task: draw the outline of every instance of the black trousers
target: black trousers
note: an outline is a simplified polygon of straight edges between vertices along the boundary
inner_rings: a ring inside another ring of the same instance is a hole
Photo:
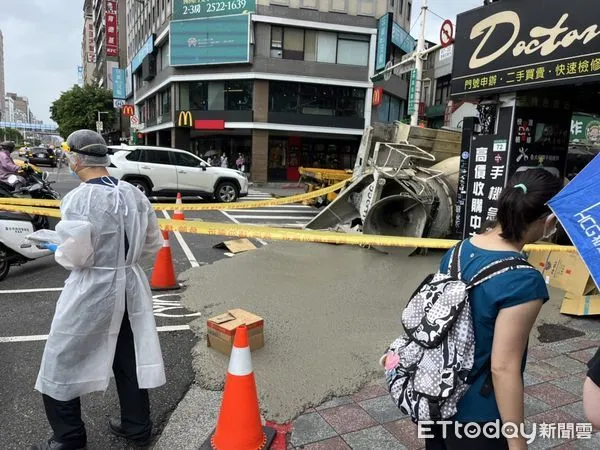
[[[434,437],[425,440],[426,445],[425,450],[508,450],[508,441],[503,437],[495,438],[486,437],[482,432],[479,436],[472,438],[466,438],[462,429],[459,438],[454,432],[454,427],[450,425],[446,427],[447,431],[445,439],[443,435],[443,430],[441,425],[435,425],[431,427],[431,433]],[[482,428],[486,423],[477,423]]]
[[[150,418],[149,396],[147,389],[139,389],[136,368],[133,334],[126,308],[118,337],[113,365],[113,369],[121,410],[121,422],[123,429],[129,437],[134,439],[144,437],[151,433],[152,425]],[[47,417],[54,433],[54,437],[56,441],[67,444],[72,444],[73,448],[79,448],[85,446],[86,440],[86,432],[84,423],[81,417],[81,409],[80,398],[67,401],[59,401],[43,394],[43,401]]]

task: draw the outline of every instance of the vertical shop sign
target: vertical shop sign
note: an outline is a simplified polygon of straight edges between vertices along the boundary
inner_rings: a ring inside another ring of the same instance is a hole
[[[95,37],[94,26],[92,20],[88,18],[86,29],[86,50],[87,58],[86,56],[87,63],[96,63],[95,44]]]
[[[408,114],[411,115],[416,111],[415,96],[416,96],[417,74],[417,69],[412,69],[410,77],[409,91],[408,108]]]
[[[106,0],[105,9],[105,30],[106,42],[106,55],[110,57],[118,57],[119,55],[118,17],[118,0]]]
[[[497,220],[497,202],[504,187],[508,163],[508,142],[493,135],[479,135],[474,138],[471,147],[469,158],[468,181],[466,190],[465,215],[463,238],[467,238],[481,231],[487,225]]]

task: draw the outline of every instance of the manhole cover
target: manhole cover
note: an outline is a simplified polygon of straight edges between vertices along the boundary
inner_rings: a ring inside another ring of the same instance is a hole
[[[562,325],[550,324],[543,324],[537,327],[539,334],[539,341],[542,343],[549,343],[561,341],[572,338],[584,336],[585,333]]]

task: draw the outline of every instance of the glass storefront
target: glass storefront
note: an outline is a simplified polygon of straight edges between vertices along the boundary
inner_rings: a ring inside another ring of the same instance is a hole
[[[269,150],[268,173],[269,181],[295,181],[299,179],[298,167],[315,167],[333,169],[352,169],[357,155],[360,138],[340,140],[298,137],[274,137],[269,138]]]
[[[253,86],[253,80],[228,80],[226,81],[199,81],[184,83],[180,83],[179,87],[180,95],[180,110],[186,110],[217,111],[233,111],[252,110]]]
[[[319,115],[338,117],[355,117],[364,118],[365,99],[366,89],[315,84],[271,81],[269,91],[269,111],[274,112]]]
[[[234,136],[214,135],[212,136],[205,136],[197,137],[192,139],[192,152],[198,156],[207,160],[210,158],[211,165],[221,165],[220,158],[224,153],[227,158],[227,163],[229,168],[236,168],[236,160],[241,153],[245,160],[245,172],[249,171],[251,164],[252,140],[252,136]]]

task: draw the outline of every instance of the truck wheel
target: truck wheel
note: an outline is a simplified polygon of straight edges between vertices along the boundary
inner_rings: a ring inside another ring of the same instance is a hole
[[[10,263],[8,259],[8,254],[6,250],[7,249],[2,248],[1,250],[0,248],[0,281],[4,280],[7,276],[9,272],[10,268]]]

